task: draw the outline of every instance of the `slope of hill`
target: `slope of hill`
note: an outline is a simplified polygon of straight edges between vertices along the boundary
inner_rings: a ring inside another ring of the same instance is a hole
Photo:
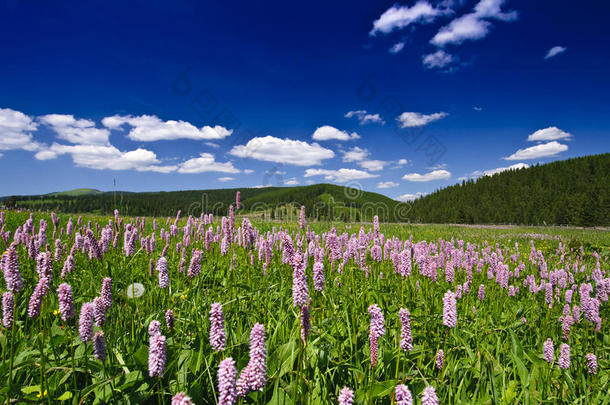
[[[96,189],[86,188],[79,188],[75,189],[66,191],[51,193],[47,194],[47,196],[72,196],[93,195],[98,195],[103,193],[103,192]]]
[[[417,222],[452,223],[501,223],[542,225],[546,224],[588,226],[610,226],[610,153],[553,162],[524,169],[503,172],[498,174],[464,182],[437,191],[413,202],[410,214]]]
[[[116,207],[125,215],[144,216],[173,216],[178,210],[198,216],[202,213],[212,212],[216,215],[227,215],[229,204],[234,204],[236,192],[241,191],[242,212],[268,219],[297,219],[301,204],[306,206],[306,213],[309,218],[352,221],[369,221],[377,214],[382,221],[394,221],[407,219],[396,217],[395,210],[401,203],[379,194],[331,184],[317,184],[308,186],[224,189],[129,193],[123,192],[102,192],[95,194],[56,193],[37,196],[13,196],[3,198],[5,206],[72,213],[87,212],[111,214]]]

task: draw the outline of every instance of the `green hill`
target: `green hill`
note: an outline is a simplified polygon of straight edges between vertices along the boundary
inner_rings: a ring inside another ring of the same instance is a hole
[[[52,193],[45,195],[48,196],[70,196],[75,197],[73,196],[92,195],[96,195],[103,194],[103,192],[95,189],[87,188],[79,188],[75,189],[66,191]]]
[[[588,226],[610,226],[610,153],[559,161],[518,170],[507,171],[491,176],[484,176],[476,180],[467,181],[437,191],[413,202],[410,214],[413,219],[419,222],[448,223],[496,223],[542,225],[546,224]]]
[[[14,196],[2,198],[6,206],[49,211],[76,213],[87,212],[103,214],[111,214],[116,207],[123,215],[144,216],[173,216],[179,210],[186,214],[198,215],[211,212],[217,215],[227,215],[229,204],[234,204],[237,190],[241,193],[241,212],[267,219],[284,219],[297,220],[301,205],[305,205],[307,217],[324,220],[369,221],[377,214],[382,221],[396,221],[401,219],[394,214],[403,204],[382,195],[346,187],[328,184],[318,184],[308,186],[195,190],[164,192],[115,192],[79,193],[70,192],[56,193],[39,196]]]

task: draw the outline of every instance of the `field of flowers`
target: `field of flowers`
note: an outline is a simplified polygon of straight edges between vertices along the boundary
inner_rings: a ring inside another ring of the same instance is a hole
[[[2,321],[0,329],[0,398],[7,403],[331,404],[584,403],[609,403],[610,235],[604,230],[506,229],[378,224],[309,223],[303,215],[297,223],[252,223],[238,212],[238,202],[227,218],[197,217],[141,218],[62,215],[7,211],[0,214]]]

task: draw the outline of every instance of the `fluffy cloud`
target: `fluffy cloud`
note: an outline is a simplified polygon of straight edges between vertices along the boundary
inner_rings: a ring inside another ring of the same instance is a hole
[[[252,138],[246,145],[237,145],[231,149],[230,154],[241,158],[251,158],[264,161],[289,164],[300,166],[309,166],[321,164],[323,160],[332,158],[336,155],[332,150],[324,148],[317,143],[310,144],[303,141],[277,138],[272,136]]]
[[[400,127],[404,128],[409,127],[415,127],[424,126],[430,123],[441,119],[447,116],[449,114],[442,112],[435,113],[429,114],[424,114],[416,112],[404,112],[395,119],[399,122]]]
[[[231,135],[233,131],[217,125],[215,127],[205,126],[200,129],[188,122],[171,120],[164,121],[153,115],[132,116],[130,115],[125,116],[115,115],[116,116],[107,117],[102,120],[102,124],[109,129],[119,129],[126,124],[132,127],[128,135],[131,140],[145,142],[164,140],[186,139],[197,140],[221,140]]]
[[[407,159],[402,158],[404,159],[400,159],[397,161],[397,165],[399,166],[406,165],[408,163]]]
[[[292,186],[294,185],[298,185],[299,183],[299,181],[295,178],[293,177],[283,182],[284,185]]]
[[[312,139],[320,141],[331,140],[339,140],[343,141],[361,138],[358,134],[354,132],[351,134],[345,131],[340,130],[331,126],[326,125],[317,128],[313,134]]]
[[[109,146],[109,137],[110,133],[108,129],[104,129],[96,128],[95,122],[87,119],[76,119],[72,114],[50,114],[39,117],[40,122],[50,127],[56,133],[58,138],[65,140],[73,144],[86,145],[100,145]]]
[[[234,173],[240,173],[239,169],[235,168],[231,162],[227,162],[223,163],[215,161],[214,155],[209,153],[201,153],[199,157],[190,159],[180,164],[178,171],[179,173],[190,174],[209,172]]]
[[[386,124],[382,117],[378,114],[370,114],[365,110],[357,110],[355,111],[350,111],[345,114],[345,117],[348,118],[356,117],[359,121],[360,125],[371,123],[375,123]]]
[[[544,59],[548,59],[553,57],[557,55],[566,51],[568,49],[565,47],[559,46],[555,46],[550,49],[549,50],[545,56]]]
[[[411,7],[405,6],[394,6],[386,10],[373,24],[373,28],[368,35],[373,36],[380,32],[386,35],[396,29],[402,29],[413,23],[431,23],[438,17],[452,12],[450,10],[440,9],[434,7],[426,1],[419,1]]]
[[[228,177],[219,177],[218,180],[222,182],[226,182],[235,180],[235,178],[234,177],[230,177],[226,176]]]
[[[386,189],[396,187],[400,184],[399,183],[392,181],[389,181],[385,182],[379,182],[376,187],[376,188],[381,189]]]
[[[164,173],[168,173],[176,170],[177,166],[162,166],[161,163],[154,152],[140,148],[130,151],[124,152],[111,145],[64,145],[55,143],[50,146],[42,149],[34,156],[40,160],[44,160],[53,159],[61,155],[70,154],[76,166],[100,170],[126,170],[149,171]]]
[[[399,201],[406,202],[414,201],[414,200],[423,196],[427,195],[427,193],[421,192],[416,192],[418,193],[411,194],[407,193],[397,197],[395,199]]]
[[[451,173],[446,170],[434,170],[424,174],[415,173],[411,173],[405,174],[402,178],[405,180],[413,182],[425,182],[437,180],[445,180],[451,178]]]
[[[426,69],[438,68],[442,68],[456,61],[456,58],[442,50],[437,50],[436,52],[429,54],[424,55],[422,58],[422,63]]]
[[[370,154],[370,152],[366,149],[355,146],[347,151],[343,151],[343,161],[346,162],[356,162],[361,161],[367,158]]]
[[[389,53],[396,54],[402,51],[405,45],[405,43],[403,42],[399,42],[395,44],[389,49]]]
[[[571,134],[560,129],[554,126],[548,128],[540,129],[529,135],[527,139],[529,141],[550,141],[564,139],[568,140],[572,138]]]
[[[554,156],[560,153],[568,150],[568,146],[554,141],[551,142],[545,143],[523,149],[520,149],[508,157],[504,157],[505,160],[527,160],[545,157]]]
[[[338,170],[320,169],[306,169],[304,177],[320,176],[324,176],[325,180],[334,182],[343,183],[350,181],[378,177],[378,175],[375,175],[362,170],[342,168]]]
[[[0,108],[0,150],[7,150],[22,149],[30,151],[34,151],[39,149],[40,145],[34,141],[31,132],[37,130],[37,125],[32,118],[19,111],[13,110],[9,108]]]
[[[453,20],[447,25],[441,28],[436,35],[429,41],[436,46],[444,46],[448,44],[459,44],[466,40],[478,40],[483,38],[487,35],[492,24],[487,19],[493,19],[510,22],[518,19],[518,14],[516,11],[502,12],[501,7],[505,0],[481,0],[475,7],[472,12],[461,16]]]
[[[363,168],[370,171],[378,171],[383,170],[383,169],[387,164],[387,162],[379,160],[375,160],[371,159],[372,160],[364,160],[357,163]]]

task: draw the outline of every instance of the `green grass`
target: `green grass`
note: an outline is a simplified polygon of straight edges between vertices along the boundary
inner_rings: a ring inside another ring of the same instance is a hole
[[[61,280],[62,260],[53,264],[53,284],[42,305],[41,316],[33,320],[27,317],[28,300],[38,280],[36,265],[23,245],[17,246],[24,289],[15,296],[15,327],[9,330],[1,327],[0,397],[9,402],[88,403],[169,403],[171,396],[183,390],[198,404],[216,404],[217,392],[216,370],[221,359],[232,356],[240,372],[248,362],[248,336],[256,321],[265,325],[268,377],[264,391],[249,394],[241,403],[266,404],[316,404],[337,403],[337,394],[344,385],[354,389],[357,404],[391,404],[396,384],[406,384],[419,404],[424,387],[434,386],[442,404],[535,403],[607,403],[610,399],[608,302],[599,308],[603,321],[601,333],[586,319],[571,327],[572,366],[565,371],[542,359],[542,343],[551,336],[557,350],[562,341],[559,319],[563,308],[563,297],[549,309],[542,291],[532,296],[522,284],[527,274],[535,274],[537,283],[540,279],[537,267],[528,262],[532,235],[537,249],[544,253],[549,270],[565,267],[565,260],[581,260],[587,271],[574,274],[576,284],[584,283],[597,263],[593,252],[600,254],[600,268],[607,273],[610,269],[610,233],[605,230],[566,228],[476,228],[460,226],[380,224],[384,237],[436,242],[442,240],[476,244],[476,252],[497,243],[512,271],[516,265],[509,260],[517,241],[525,269],[513,284],[522,289],[514,298],[487,276],[487,264],[479,274],[474,270],[470,292],[458,301],[458,325],[450,330],[442,324],[442,299],[445,292],[466,281],[465,269],[456,270],[455,281],[448,284],[440,267],[437,282],[421,275],[415,263],[410,277],[395,275],[391,261],[375,262],[367,252],[368,277],[351,258],[341,274],[336,263],[332,269],[327,252],[324,261],[326,286],[323,292],[314,291],[312,279],[313,256],[307,266],[312,328],[305,346],[300,337],[300,312],[292,303],[292,267],[282,263],[282,252],[276,248],[265,276],[254,249],[254,265],[250,264],[250,250],[233,244],[225,257],[216,242],[208,253],[200,237],[193,234],[191,246],[184,250],[187,268],[193,247],[204,251],[201,274],[192,280],[179,271],[181,254],[175,245],[183,240],[182,232],[171,239],[167,255],[171,284],[170,289],[160,290],[156,273],[149,275],[149,262],[158,260],[164,245],[156,230],[156,249],[149,257],[138,243],[133,257],[123,255],[123,232],[119,236],[117,249],[110,248],[101,262],[77,251],[75,255],[76,271]],[[103,363],[93,357],[91,343],[83,344],[78,338],[78,315],[82,304],[98,297],[104,276],[113,278],[113,305],[102,328],[106,337],[108,359]],[[148,378],[148,325],[153,318],[160,321],[167,340],[167,366],[163,379]],[[384,313],[386,334],[380,339],[379,361],[374,369],[370,364],[368,305],[378,304]],[[215,353],[209,344],[209,309],[214,301],[222,302],[228,345],[223,353]],[[59,318],[56,289],[62,281],[73,286],[77,318],[67,323]],[[414,348],[408,353],[401,351],[398,311],[402,306],[410,311]],[[360,224],[310,222],[311,229],[320,235],[334,225],[339,233],[359,233]],[[295,223],[254,222],[262,234],[279,227],[303,234]],[[5,229],[12,232],[25,222],[30,213],[7,212]],[[128,284],[142,282],[147,292],[138,299],[128,299],[125,293]],[[588,375],[583,356],[592,351],[598,357],[598,374]],[[53,227],[48,214],[35,213],[36,228],[41,218],[48,220],[47,239],[53,253]],[[106,225],[111,217],[83,215],[83,223]],[[177,317],[173,331],[165,326],[164,313],[171,308]],[[435,355],[442,347],[446,359],[442,371],[434,368]],[[567,247],[563,262],[555,254],[560,242]],[[61,240],[70,251],[75,236],[62,235]],[[485,284],[485,301],[478,302],[478,285]],[[144,236],[152,233],[152,218],[147,218]],[[60,215],[60,227],[65,227],[69,216]],[[159,227],[169,229],[165,219],[158,218]],[[572,303],[581,302],[576,292]],[[214,229],[222,222],[215,217]],[[0,251],[8,247],[0,240]],[[363,224],[367,233],[372,224]],[[581,244],[585,255],[579,258]],[[136,219],[124,218],[124,224]],[[236,218],[236,228],[243,218]]]

